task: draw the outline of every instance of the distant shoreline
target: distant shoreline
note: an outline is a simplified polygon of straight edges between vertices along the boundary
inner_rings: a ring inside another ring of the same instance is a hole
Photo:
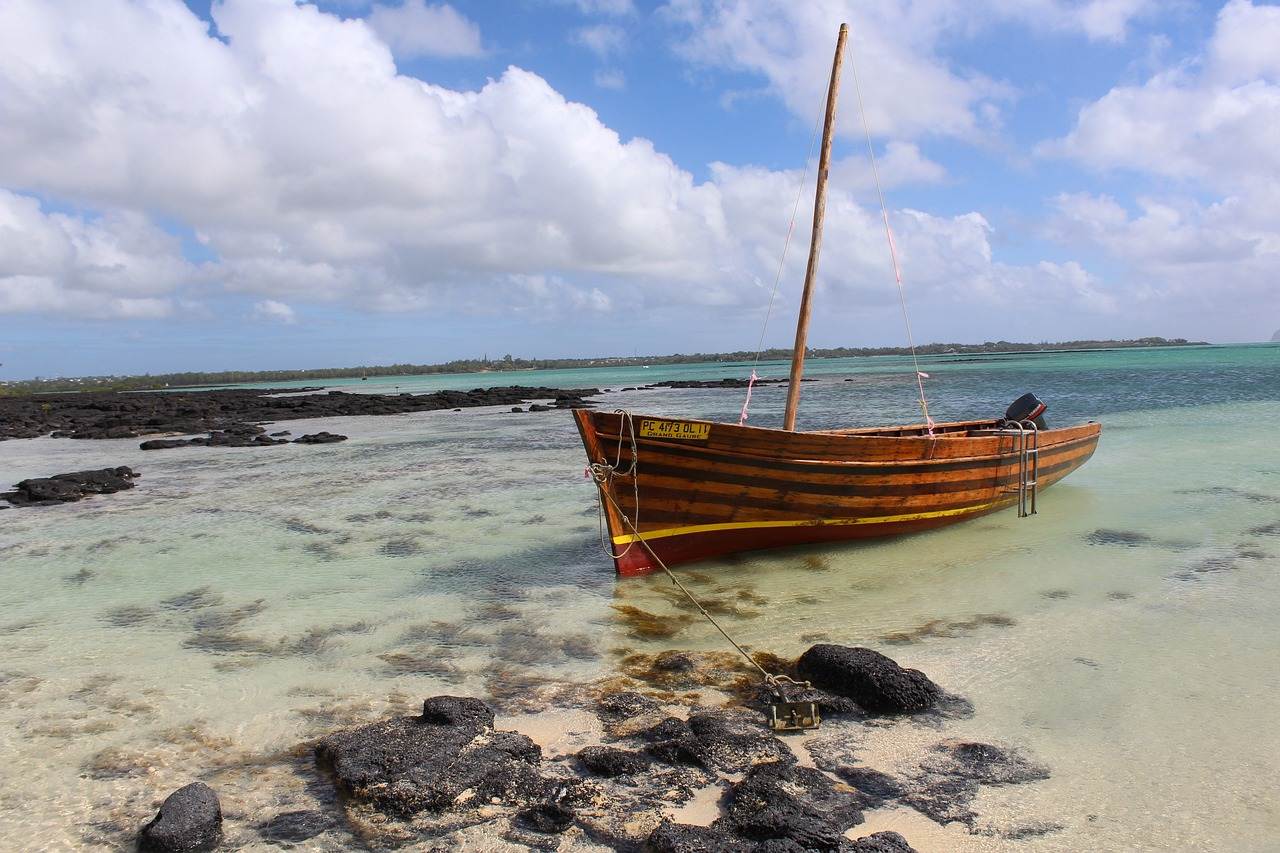
[[[545,359],[515,358],[509,355],[499,359],[465,359],[436,364],[415,365],[409,364],[292,370],[195,372],[136,376],[106,376],[0,381],[0,395],[19,395],[72,391],[138,391],[191,388],[255,383],[448,374],[517,372],[536,370],[607,368],[709,363],[731,364],[756,361],[756,352],[726,352],[617,357]],[[915,348],[919,356],[1002,355],[1027,355],[1170,347],[1211,346],[1210,342],[1150,337],[1130,340],[1084,340],[1034,343],[1001,341],[977,344],[931,343]],[[810,348],[808,358],[823,359],[910,355],[912,350],[904,347]],[[776,347],[759,353],[760,361],[790,360],[793,351]]]

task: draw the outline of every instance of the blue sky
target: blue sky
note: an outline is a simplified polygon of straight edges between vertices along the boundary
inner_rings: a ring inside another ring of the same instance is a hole
[[[10,1],[0,17],[0,378],[435,361],[504,353],[541,357],[750,349],[758,338],[841,20],[847,19],[919,341],[1175,336],[1223,341],[1266,340],[1280,325],[1280,50],[1280,8],[1264,3],[1156,3],[1145,0],[934,0],[781,4],[757,0],[521,0],[467,3],[253,0]],[[901,345],[905,338],[847,64],[812,345]],[[789,345],[811,214],[812,168],[766,343]]]

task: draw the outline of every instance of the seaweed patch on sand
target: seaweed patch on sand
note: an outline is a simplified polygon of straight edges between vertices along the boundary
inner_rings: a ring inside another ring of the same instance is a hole
[[[1104,528],[1100,528],[1088,534],[1084,538],[1089,544],[1098,545],[1112,545],[1128,547],[1136,547],[1149,544],[1153,541],[1149,535],[1135,531]]]
[[[968,619],[954,620],[932,619],[908,630],[891,632],[881,636],[881,641],[891,645],[905,645],[917,643],[929,638],[953,638],[975,632],[984,627],[1011,627],[1017,624],[1014,618],[1005,614],[991,613],[978,613]],[[807,634],[804,640],[813,635],[815,641],[827,637]]]

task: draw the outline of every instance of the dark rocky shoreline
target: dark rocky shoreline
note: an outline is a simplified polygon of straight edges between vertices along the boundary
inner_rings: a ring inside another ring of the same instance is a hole
[[[203,783],[189,784],[172,794],[138,838],[143,850],[203,850],[259,844],[319,843],[322,849],[351,848],[448,850],[465,838],[530,850],[556,850],[583,844],[639,853],[817,852],[912,853],[911,844],[896,832],[857,833],[867,811],[888,806],[915,810],[941,825],[956,822],[987,835],[972,806],[982,786],[1019,784],[1048,778],[1048,770],[1009,748],[945,737],[896,769],[867,767],[856,757],[866,737],[921,716],[932,728],[971,711],[924,675],[871,650],[826,644],[814,647],[796,662],[758,654],[761,664],[797,676],[806,670],[815,681],[808,696],[822,705],[826,719],[820,732],[779,737],[766,729],[758,681],[741,661],[720,653],[666,652],[648,657],[646,676],[634,664],[625,683],[617,677],[531,699],[526,711],[569,710],[591,714],[602,733],[598,742],[551,756],[529,735],[500,726],[491,705],[472,697],[432,696],[422,703],[421,712],[348,725],[290,751],[295,769],[320,801],[312,809],[289,808],[273,815],[238,815],[238,826],[227,829],[215,792]],[[670,814],[711,793],[713,812],[686,824]],[[687,701],[673,690],[710,689],[728,702]],[[1005,829],[1010,838],[1058,831],[1058,825],[1034,824]]]
[[[85,393],[0,397],[0,440],[46,436],[82,439],[134,438],[147,435],[215,433],[241,430],[250,425],[290,420],[352,416],[385,415],[487,406],[516,406],[534,400],[554,400],[554,405],[542,408],[575,408],[590,405],[585,399],[600,394],[600,389],[561,389],[541,387],[506,386],[466,391],[442,391],[429,394],[354,394],[338,391],[315,393],[322,389],[234,389],[193,392]]]
[[[78,501],[95,494],[110,494],[135,487],[133,480],[142,475],[126,466],[66,473],[44,478],[29,478],[16,484],[13,491],[0,494],[0,498],[15,506],[46,506]]]

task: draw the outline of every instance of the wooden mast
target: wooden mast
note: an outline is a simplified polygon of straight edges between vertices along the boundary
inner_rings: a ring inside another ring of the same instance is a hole
[[[849,25],[842,23],[839,30],[827,99],[817,179],[811,243],[807,264],[795,339],[783,428],[789,431],[794,431],[804,363],[812,295],[821,243],[825,206],[825,194],[841,68]]]

